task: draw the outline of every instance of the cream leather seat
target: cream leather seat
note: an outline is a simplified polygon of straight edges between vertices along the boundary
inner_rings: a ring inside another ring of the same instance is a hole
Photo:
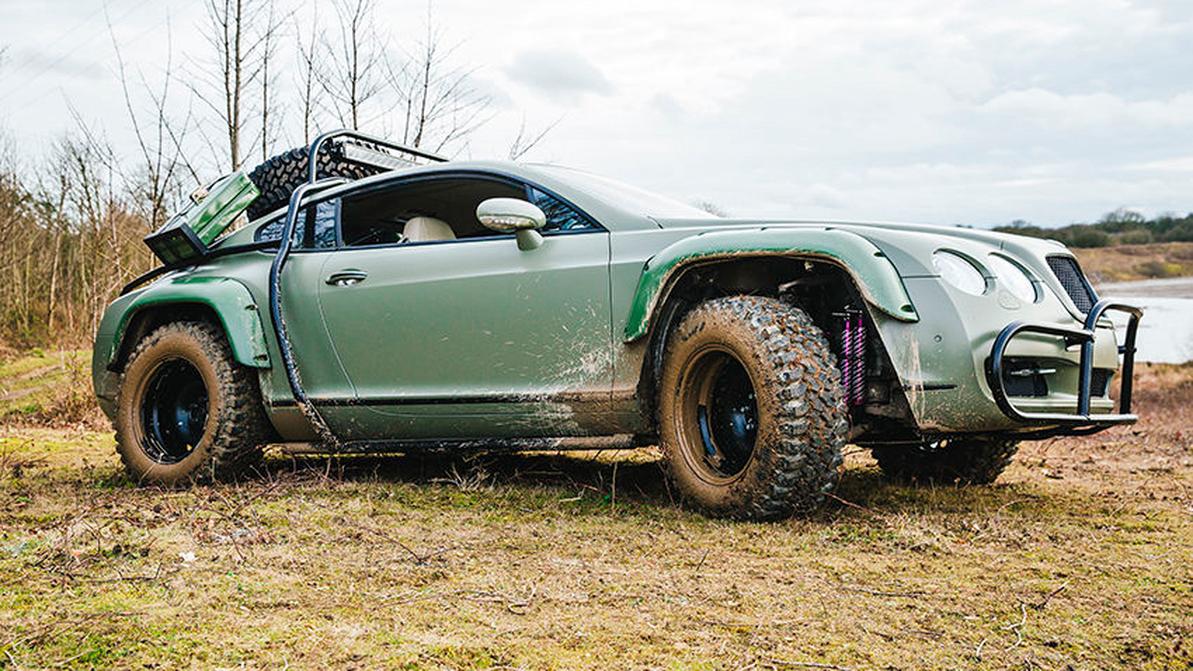
[[[449,225],[440,219],[426,216],[417,216],[407,221],[404,228],[403,233],[408,242],[416,243],[420,242],[456,240],[456,236]]]

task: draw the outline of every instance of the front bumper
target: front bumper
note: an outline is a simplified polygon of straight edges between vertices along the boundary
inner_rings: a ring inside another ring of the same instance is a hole
[[[1093,433],[1117,425],[1134,423],[1139,418],[1130,412],[1136,335],[1142,312],[1140,308],[1104,299],[1095,304],[1088,313],[1082,328],[1053,324],[1016,321],[1006,326],[996,338],[986,363],[986,379],[998,408],[1010,419],[1026,426],[1040,427],[1038,433],[1053,435]],[[1074,412],[1030,412],[1019,409],[1007,393],[1004,374],[1004,355],[1014,337],[1027,333],[1032,333],[1063,338],[1066,348],[1072,345],[1080,345],[1079,378]],[[1126,312],[1129,317],[1123,344],[1117,348],[1121,356],[1119,405],[1117,412],[1093,413],[1091,407],[1095,329],[1099,320],[1108,311]]]

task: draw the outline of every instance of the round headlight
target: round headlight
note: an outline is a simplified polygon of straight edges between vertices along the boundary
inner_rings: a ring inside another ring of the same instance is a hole
[[[1001,286],[1014,296],[1027,303],[1032,303],[1036,301],[1037,295],[1036,287],[1030,276],[1018,265],[999,255],[992,254],[987,257],[987,263],[995,275]]]
[[[974,295],[982,295],[986,288],[986,279],[974,264],[960,255],[949,251],[939,250],[933,254],[933,264],[935,269],[945,281],[961,291]]]

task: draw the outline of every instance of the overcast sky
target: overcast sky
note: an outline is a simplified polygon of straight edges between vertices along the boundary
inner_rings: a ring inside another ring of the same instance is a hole
[[[1091,220],[1122,205],[1148,213],[1193,211],[1193,1],[1058,0],[946,2],[935,0],[794,0],[717,2],[636,0],[475,2],[436,0],[433,11],[461,65],[476,68],[476,84],[495,98],[494,119],[475,135],[465,153],[474,158],[503,158],[522,118],[533,128],[562,120],[527,160],[557,162],[601,173],[689,201],[710,200],[734,215],[900,220],[991,226],[1019,218],[1049,226]],[[162,71],[171,33],[176,62],[202,51],[202,1],[184,0],[0,0],[0,45],[9,47],[0,71],[0,127],[36,153],[73,125],[67,100],[126,153],[133,151],[117,83],[108,19],[130,67],[153,81]],[[425,1],[378,0],[378,22],[398,50],[421,28]]]

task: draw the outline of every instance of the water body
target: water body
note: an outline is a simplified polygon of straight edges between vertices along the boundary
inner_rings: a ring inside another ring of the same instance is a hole
[[[1144,311],[1137,338],[1137,361],[1163,363],[1181,363],[1193,360],[1193,277],[1176,278],[1102,284],[1096,287],[1100,298],[1111,297],[1142,307]],[[1124,316],[1111,315],[1121,332],[1127,321]]]

